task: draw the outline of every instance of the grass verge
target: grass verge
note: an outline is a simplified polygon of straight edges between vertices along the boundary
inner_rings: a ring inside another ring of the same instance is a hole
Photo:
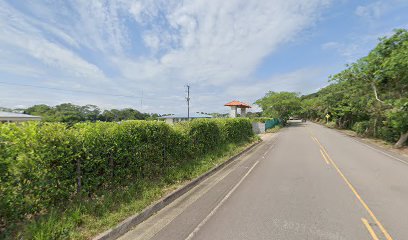
[[[361,136],[354,131],[350,129],[341,129],[336,127],[334,123],[328,125],[324,123],[318,122],[314,122],[316,123],[326,127],[334,129],[347,135],[354,138],[358,139],[363,142],[374,145],[376,146],[384,149],[401,155],[408,158],[408,146],[407,146],[400,148],[395,148],[394,143],[388,142],[384,140],[378,138]]]
[[[188,181],[195,178],[240,152],[259,139],[257,136],[250,141],[239,144],[230,144],[221,146],[215,151],[201,158],[186,162],[177,168],[169,168],[164,178],[153,180],[142,180],[133,182],[125,187],[103,192],[92,198],[86,197],[79,198],[72,202],[65,205],[64,209],[52,209],[47,213],[35,219],[31,219],[17,225],[11,227],[1,236],[0,234],[0,239],[33,239],[37,240],[54,239],[89,239],[98,234],[116,225],[131,215],[138,213],[151,204]]]
[[[275,133],[279,132],[282,128],[282,126],[281,125],[277,125],[272,128],[266,130],[266,133]]]

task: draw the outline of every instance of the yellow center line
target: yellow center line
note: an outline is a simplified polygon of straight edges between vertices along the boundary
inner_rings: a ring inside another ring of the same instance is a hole
[[[323,157],[324,161],[325,159],[326,164],[330,165],[328,164],[330,164],[329,161],[321,149],[320,148],[320,152]]]
[[[380,229],[382,233],[383,233],[387,240],[392,240],[392,238],[381,223],[377,218],[372,211],[365,202],[348,179],[345,176],[336,164],[332,159],[325,149],[321,144],[316,138],[314,138],[321,148],[328,158],[330,162],[339,174],[343,179],[347,185],[349,187],[356,197],[360,202]]]
[[[313,140],[314,141],[317,143],[318,143],[315,137],[311,136],[311,137]]]
[[[361,222],[362,221],[364,225],[367,229],[369,233],[373,239],[374,240],[379,240],[379,239],[374,231],[368,222],[365,218],[361,218]]]

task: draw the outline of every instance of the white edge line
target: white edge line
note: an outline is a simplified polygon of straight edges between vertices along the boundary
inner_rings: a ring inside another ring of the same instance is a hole
[[[408,162],[398,158],[381,150],[378,149],[370,146],[369,145],[359,141],[352,138],[350,138],[350,139],[363,145],[380,153],[400,162],[408,165]]]
[[[263,155],[262,158],[265,158],[269,151],[273,148],[275,144],[273,144],[269,147],[268,148]]]
[[[232,194],[239,186],[243,181],[250,173],[259,162],[260,161],[258,161],[253,164],[253,165],[248,171],[241,179],[227,194],[216,206],[197,226],[196,227],[189,235],[185,240],[191,240],[194,236],[201,228],[201,227],[205,225],[208,220],[212,217],[221,206]]]
[[[376,148],[372,147],[369,145],[360,141],[354,139],[350,136],[346,134],[339,131],[336,131],[337,133],[342,134],[342,135],[347,137],[353,141],[354,141],[363,145],[369,148],[378,152],[391,158],[407,165],[408,165],[408,162],[398,158],[383,151]]]

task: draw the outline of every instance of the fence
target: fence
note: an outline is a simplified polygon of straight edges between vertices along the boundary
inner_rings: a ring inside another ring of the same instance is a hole
[[[278,119],[271,119],[266,121],[265,122],[265,130],[272,128],[280,124],[282,122]]]

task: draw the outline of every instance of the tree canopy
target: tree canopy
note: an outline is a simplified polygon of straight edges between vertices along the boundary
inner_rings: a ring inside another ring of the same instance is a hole
[[[89,121],[93,122],[97,121],[103,121],[110,122],[114,121],[131,120],[142,120],[154,118],[158,118],[158,114],[154,114],[142,113],[137,110],[130,108],[105,110],[103,111],[98,107],[94,105],[90,105],[80,106],[69,103],[64,103],[53,107],[43,104],[35,105],[24,110],[24,114],[25,113],[33,115],[41,116],[43,121],[52,122],[63,122],[73,124],[78,122]]]
[[[330,113],[330,120],[339,128],[352,129],[362,135],[380,138],[395,143],[397,147],[402,147],[408,138],[408,31],[404,29],[397,29],[392,36],[380,38],[377,46],[366,56],[347,66],[343,71],[330,77],[330,85],[321,89],[315,93],[299,97],[298,93],[282,92],[270,92],[256,102],[263,110],[263,115],[269,117],[276,117],[286,120],[289,116],[298,114],[303,117],[319,121],[325,118],[326,114]]]
[[[339,128],[350,128],[363,135],[377,137],[393,142],[397,142],[397,147],[401,146],[406,142],[408,135],[408,31],[403,29],[397,29],[391,37],[384,37],[380,39],[378,45],[366,56],[352,64],[348,65],[346,69],[330,78],[331,85],[327,86],[316,93],[302,97],[302,112],[306,117],[314,119],[322,119],[327,112],[331,113],[332,119]]]
[[[274,92],[270,91],[262,98],[254,102],[261,107],[263,111],[263,115],[266,117],[279,118],[285,120],[289,119],[290,116],[295,115],[299,113],[301,109],[301,101],[299,97],[299,94],[291,92]]]

